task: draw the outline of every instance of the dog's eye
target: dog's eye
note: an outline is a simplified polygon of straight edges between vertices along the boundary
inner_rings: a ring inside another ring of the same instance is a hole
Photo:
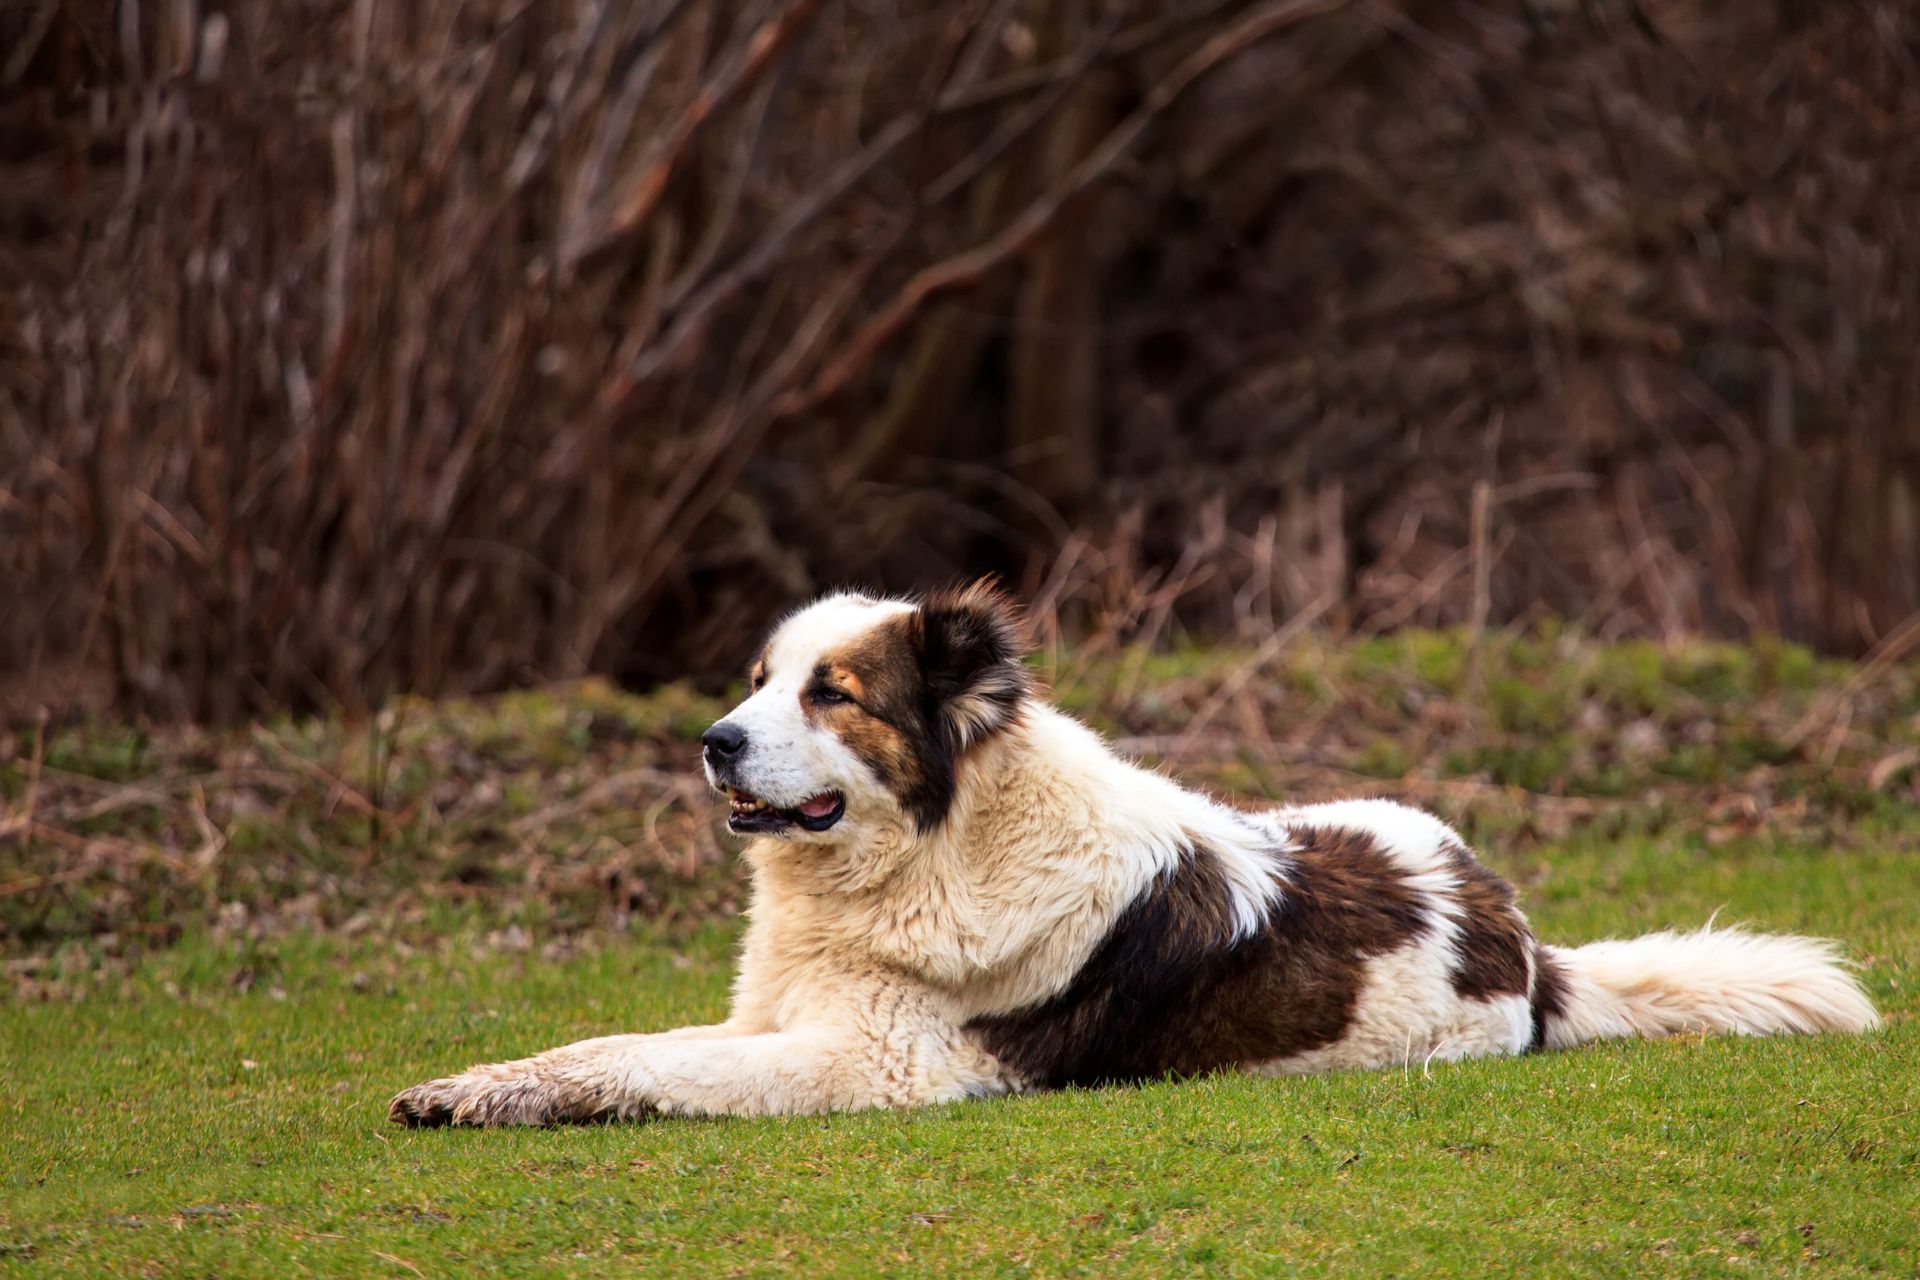
[[[810,694],[816,703],[822,705],[837,705],[849,703],[853,700],[845,693],[839,689],[831,686],[821,685],[813,688]]]
[[[757,692],[764,687],[767,681],[767,677],[763,671],[754,671],[750,677],[750,691]]]

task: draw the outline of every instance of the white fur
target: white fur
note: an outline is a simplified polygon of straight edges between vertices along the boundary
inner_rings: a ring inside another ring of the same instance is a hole
[[[1601,1038],[1699,1033],[1766,1034],[1864,1031],[1878,1025],[1878,1016],[1830,941],[1797,936],[1752,934],[1737,928],[1704,928],[1696,932],[1660,932],[1625,940],[1608,940],[1573,948],[1547,948],[1567,972],[1571,997],[1566,1015],[1547,1024],[1547,1044],[1558,1049]]]
[[[1160,773],[1149,771],[1119,757],[1092,730],[1052,708],[1036,707],[1030,711],[1029,747],[1047,756],[1064,774],[1060,781],[1080,791],[1098,806],[1111,839],[1136,861],[1140,887],[1151,876],[1168,870],[1183,851],[1204,847],[1219,859],[1231,892],[1236,938],[1249,936],[1262,927],[1283,886],[1284,865],[1276,858],[1271,828],[1185,788]]]

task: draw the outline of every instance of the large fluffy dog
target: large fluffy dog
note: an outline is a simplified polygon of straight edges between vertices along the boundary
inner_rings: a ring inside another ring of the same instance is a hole
[[[1481,865],[1442,821],[1392,802],[1362,800],[1253,813],[1232,810],[1115,756],[1094,733],[1034,696],[1016,607],[982,584],[913,602],[833,594],[785,620],[751,670],[751,695],[704,736],[708,779],[731,798],[730,827],[747,836],[755,893],[729,1020],[717,1025],[595,1039],[425,1083],[395,1097],[390,1116],[404,1123],[534,1124],[663,1113],[778,1114],[900,1105],[1235,1068],[1273,1074],[1528,1052],[1607,1037],[1680,1033],[1862,1031],[1876,1013],[1825,941],[1709,930],[1563,948],[1538,943],[1506,882]]]

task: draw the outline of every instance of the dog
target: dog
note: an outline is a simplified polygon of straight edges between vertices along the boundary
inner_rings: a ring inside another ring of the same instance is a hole
[[[1044,702],[1024,661],[1028,646],[1019,605],[988,581],[905,600],[833,593],[784,619],[751,669],[749,695],[703,735],[706,778],[729,799],[728,826],[743,837],[754,889],[729,1017],[717,1025],[593,1039],[418,1085],[392,1099],[390,1119],[409,1125],[547,1124],[657,1115],[786,1115],[920,1104],[1236,1070],[1275,1075],[1530,1053],[1611,1037],[1866,1031],[1878,1017],[1831,942],[1710,928],[1565,948],[1538,942],[1506,881],[1481,864],[1442,820],[1400,804],[1370,798],[1243,813],[1121,758],[1091,730]]]

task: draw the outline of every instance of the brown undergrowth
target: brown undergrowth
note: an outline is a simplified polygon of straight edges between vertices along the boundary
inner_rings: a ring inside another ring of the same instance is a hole
[[[95,725],[15,734],[0,773],[0,940],[17,991],[56,995],[121,958],[198,931],[262,940],[303,929],[390,938],[397,945],[453,935],[498,948],[563,947],[587,931],[621,930],[637,920],[687,926],[738,913],[743,890],[732,842],[697,770],[697,735],[726,702],[673,685],[640,697],[592,680],[471,700],[394,702],[375,717],[272,722],[230,732]],[[1041,659],[1056,698],[1137,754],[1248,803],[1277,803],[1356,792],[1397,797],[1441,811],[1522,880],[1547,873],[1546,845],[1658,833],[1708,847],[1772,834],[1844,843],[1898,832],[1920,802],[1920,671],[1898,663],[1821,661],[1792,646],[1609,644],[1542,632],[1471,639],[1464,633],[1412,632],[1340,644],[1310,635],[1268,652],[1204,649]]]

